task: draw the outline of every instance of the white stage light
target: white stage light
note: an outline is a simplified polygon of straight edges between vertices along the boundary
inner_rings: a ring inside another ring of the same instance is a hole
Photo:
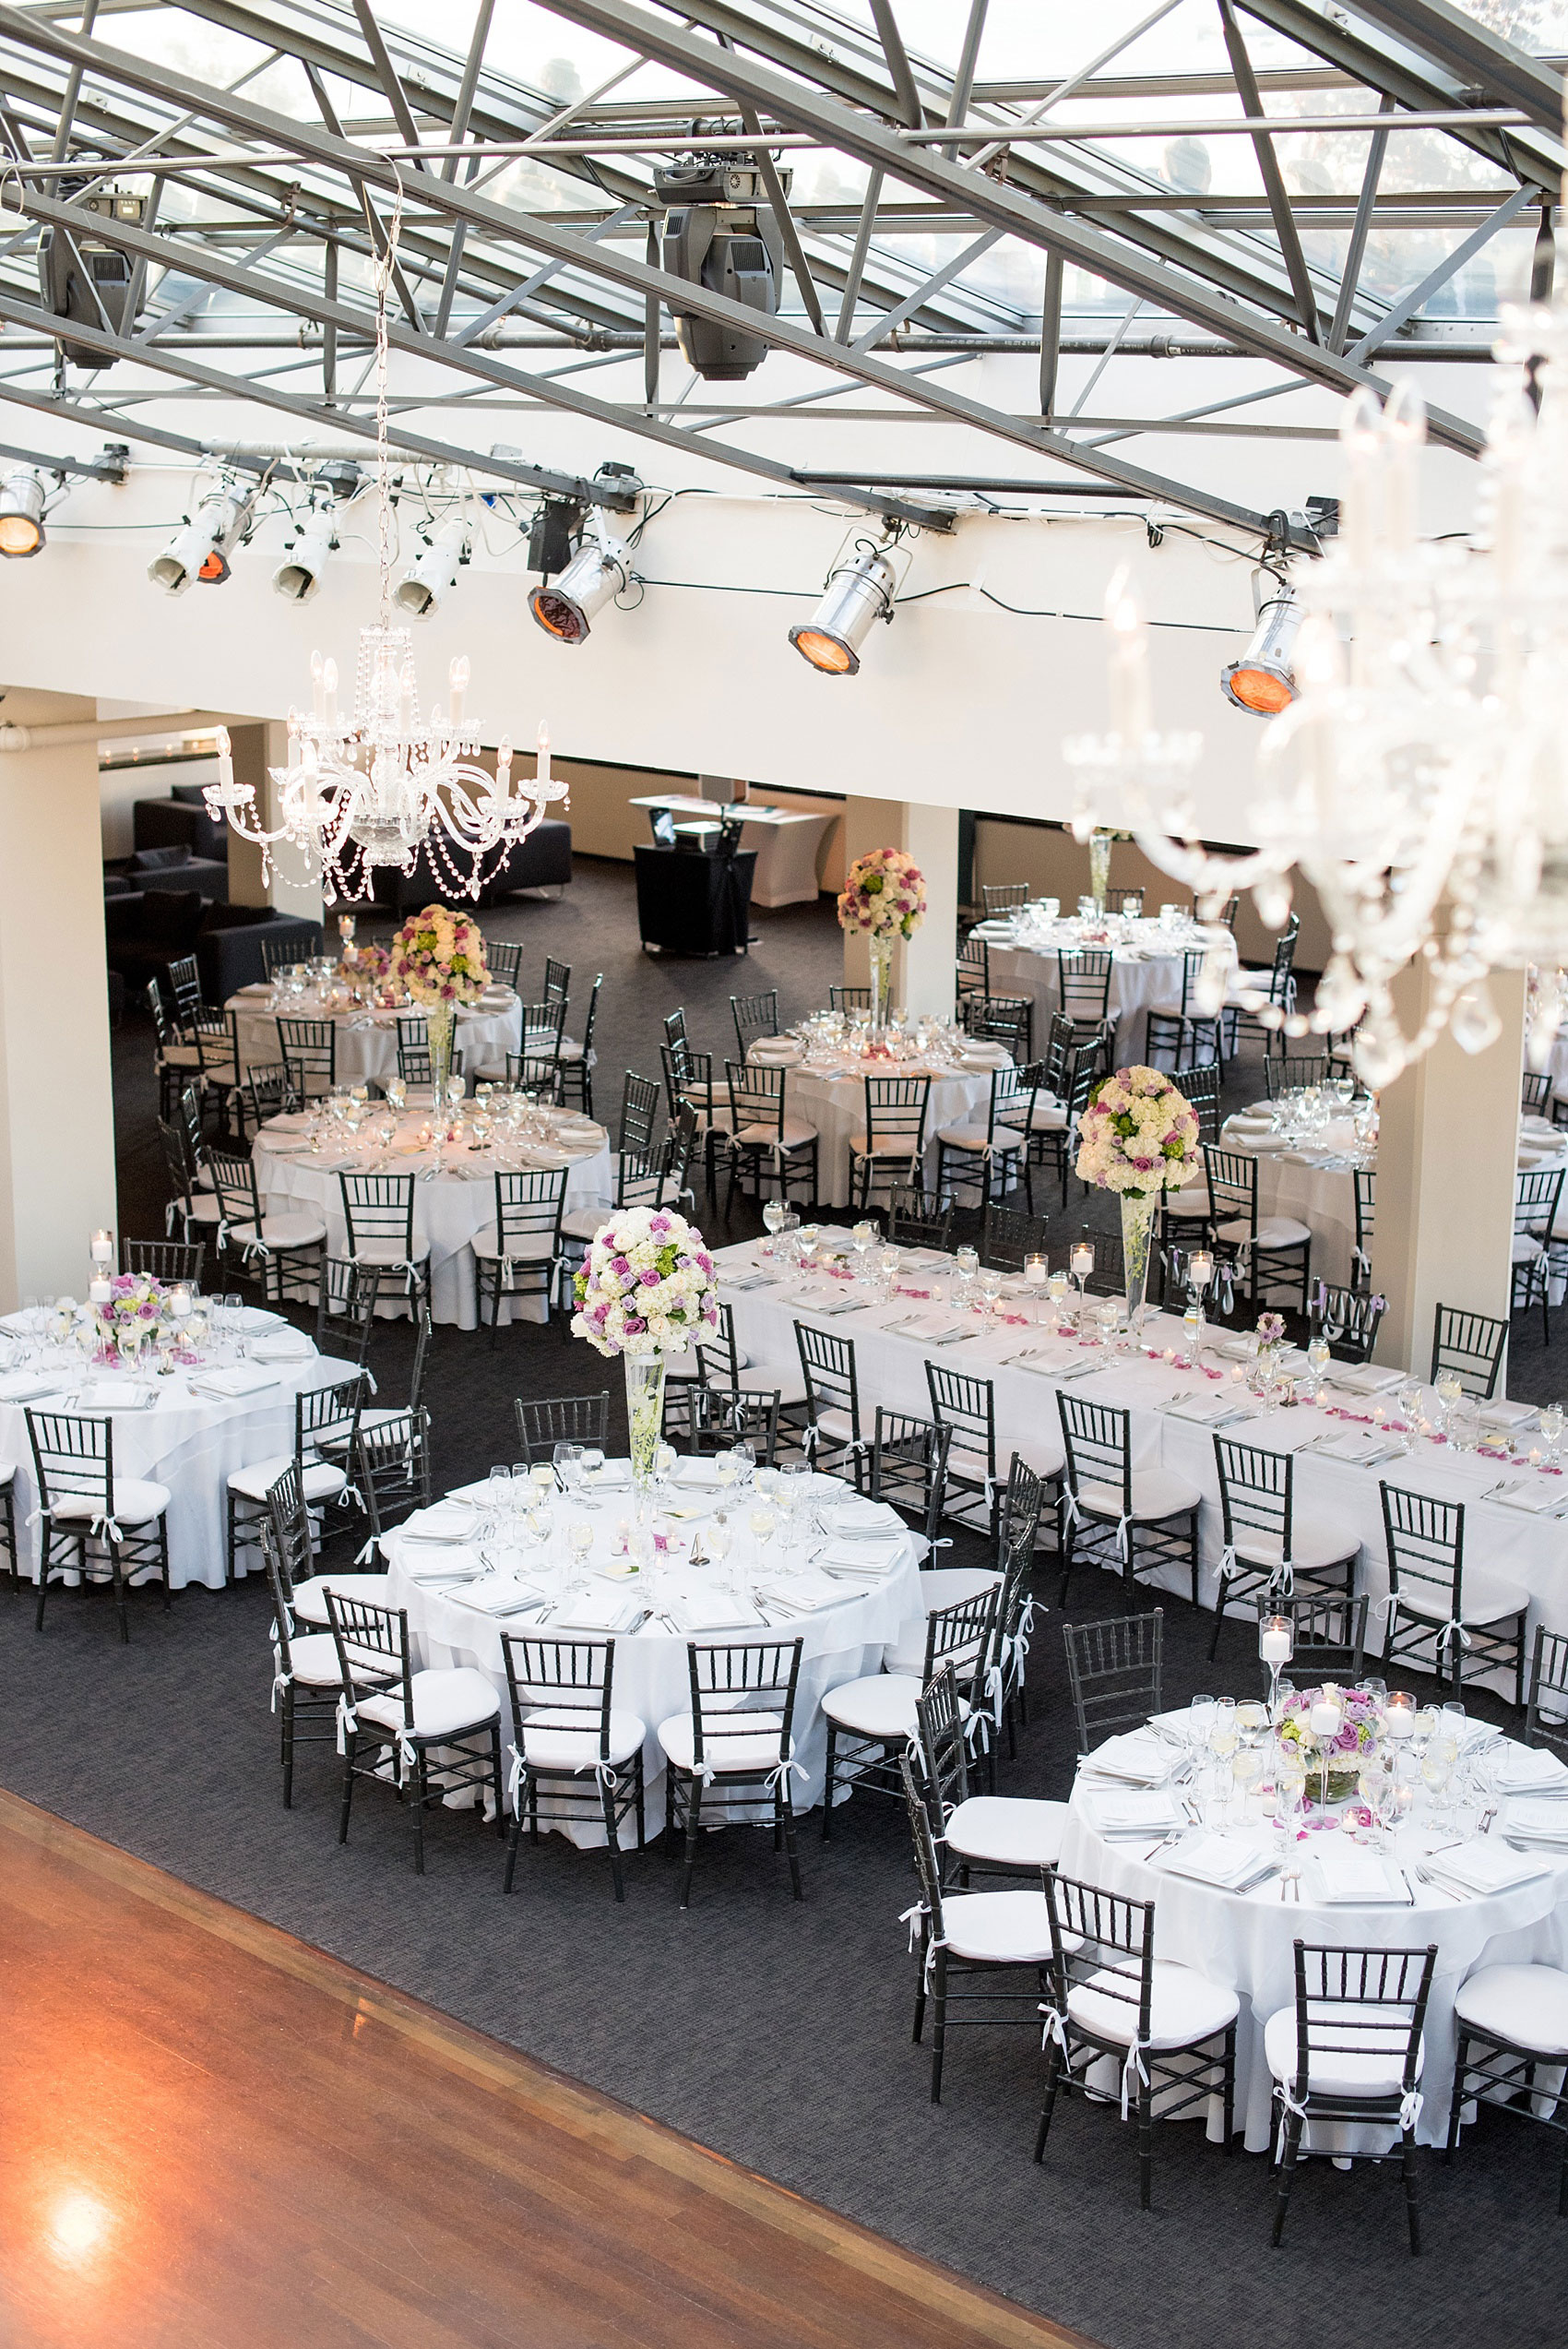
[[[537,624],[559,641],[572,646],[585,641],[596,614],[628,587],[631,576],[631,557],[625,545],[609,535],[596,512],[596,536],[585,540],[556,579],[531,590],[529,605]]]
[[[192,583],[220,584],[229,578],[231,554],[248,539],[254,518],[255,490],[230,483],[203,500],[194,519],[187,522],[163,553],[154,558],[148,567],[148,578],[172,595],[183,593]]]
[[[43,520],[45,492],[39,475],[30,470],[10,472],[0,488],[0,556],[14,558],[32,556],[45,545]]]
[[[459,567],[468,556],[469,543],[466,524],[455,516],[444,523],[394,590],[394,599],[400,608],[418,617],[428,617],[454,585]]]

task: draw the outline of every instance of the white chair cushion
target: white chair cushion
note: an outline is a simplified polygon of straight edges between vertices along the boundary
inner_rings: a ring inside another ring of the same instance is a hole
[[[1515,1234],[1511,1246],[1511,1258],[1515,1265],[1538,1262],[1545,1251],[1542,1241],[1526,1234]]]
[[[947,1945],[952,1954],[968,1960],[1001,1963],[1043,1963],[1051,1961],[1052,1950],[1048,1904],[1043,1892],[1018,1889],[996,1892],[955,1892],[943,1895],[943,1921]]]
[[[847,1445],[854,1441],[854,1425],[849,1413],[837,1408],[830,1408],[820,1413],[815,1423],[822,1437],[832,1443]]]
[[[856,1156],[885,1157],[908,1163],[919,1155],[913,1137],[898,1139],[885,1136],[877,1139],[869,1152],[865,1133],[855,1133],[849,1138],[849,1150]]]
[[[171,1496],[168,1487],[149,1480],[116,1478],[113,1486],[113,1515],[122,1528],[143,1524],[159,1519],[169,1507]],[[101,1509],[100,1500],[89,1496],[68,1496],[54,1502],[52,1513],[55,1522],[78,1521],[99,1516]]]
[[[588,1771],[600,1758],[600,1741],[598,1727],[585,1727],[583,1712],[545,1709],[529,1715],[524,1723],[523,1745],[526,1760],[539,1770],[553,1771]],[[610,1718],[608,1763],[613,1767],[628,1761],[641,1748],[647,1734],[644,1722],[636,1714],[612,1708]]]
[[[354,1261],[362,1264],[383,1267],[393,1267],[411,1263],[417,1264],[427,1260],[430,1253],[428,1243],[422,1246],[416,1240],[411,1256],[406,1253],[399,1240],[393,1238],[362,1238],[355,1252]]]
[[[198,1068],[200,1064],[200,1055],[198,1047],[187,1044],[172,1043],[163,1048],[160,1056],[161,1063],[166,1066],[185,1068]]]
[[[993,1151],[1010,1151],[1023,1148],[1025,1136],[1018,1128],[999,1122],[991,1134],[984,1125],[956,1125],[938,1128],[937,1140],[948,1148],[971,1152],[983,1152],[989,1141]]]
[[[380,1606],[390,1604],[389,1576],[385,1571],[315,1576],[294,1585],[293,1610],[296,1621],[320,1627],[327,1626],[327,1592],[331,1590],[343,1597]]]
[[[1132,1518],[1138,1522],[1156,1521],[1200,1507],[1201,1496],[1198,1489],[1172,1471],[1152,1468],[1134,1471],[1132,1477]],[[1084,1513],[1098,1518],[1121,1519],[1123,1496],[1119,1487],[1094,1483],[1081,1485],[1077,1501]]]
[[[1237,1994],[1209,1981],[1188,1966],[1156,1959],[1153,1963],[1148,2046],[1157,2049],[1174,2049],[1201,2045],[1229,2029],[1240,2014]],[[1102,1971],[1068,1991],[1068,2018],[1096,2036],[1120,2045],[1130,2045],[1138,2028],[1138,1965],[1133,1961]],[[1130,1986],[1130,1997],[1103,1986],[1113,1984]]]
[[[822,1711],[836,1725],[855,1735],[885,1739],[916,1737],[918,1728],[915,1706],[922,1687],[918,1673],[882,1673],[845,1683],[831,1690],[822,1699]]]
[[[563,1217],[561,1225],[562,1234],[589,1245],[616,1211],[609,1208],[589,1208],[568,1211]]]
[[[341,1687],[341,1675],[335,1640],[329,1632],[313,1632],[291,1640],[289,1651],[291,1675],[296,1682],[307,1687],[332,1688]]]
[[[505,1254],[515,1261],[547,1261],[552,1251],[552,1235],[546,1232],[516,1234],[510,1241]],[[492,1261],[500,1261],[502,1254],[496,1224],[490,1224],[483,1228],[470,1243],[474,1256]],[[598,1214],[600,1225],[606,1218],[604,1211],[588,1210],[591,1214]]]
[[[1312,1235],[1308,1227],[1293,1219],[1281,1216],[1259,1217],[1255,1241],[1260,1249],[1271,1251],[1296,1247],[1310,1242]],[[1218,1238],[1231,1244],[1246,1243],[1250,1238],[1250,1226],[1244,1218],[1236,1218],[1216,1225]]]
[[[411,1677],[414,1736],[426,1739],[456,1735],[467,1730],[482,1726],[498,1718],[500,1704],[496,1691],[484,1674],[472,1667],[445,1667],[415,1672]],[[401,1691],[392,1690],[356,1699],[356,1711],[361,1723],[396,1733],[403,1727],[404,1716]]]
[[[947,1465],[949,1476],[981,1485],[989,1473],[996,1481],[994,1473],[989,1466],[985,1456],[978,1451],[965,1449],[954,1445],[949,1451]]]
[[[1309,1573],[1341,1564],[1360,1555],[1360,1536],[1348,1528],[1326,1520],[1294,1520],[1292,1526],[1292,1566]],[[1280,1537],[1260,1532],[1241,1533],[1233,1544],[1238,1558],[1250,1565],[1271,1568],[1282,1563],[1283,1546]]]
[[[767,1145],[778,1139],[786,1151],[800,1149],[817,1139],[817,1129],[803,1121],[787,1116],[783,1122],[781,1136],[774,1124],[752,1124],[735,1129],[734,1139],[742,1145]]]
[[[769,1771],[779,1762],[783,1723],[780,1713],[760,1711],[745,1714],[749,1731],[744,1735],[723,1733],[715,1737],[710,1726],[705,1729],[705,1764],[719,1776]],[[689,1711],[671,1717],[658,1726],[658,1740],[671,1766],[689,1773],[695,1770],[693,1723]]]
[[[928,1614],[978,1596],[1000,1584],[1002,1578],[998,1572],[980,1568],[943,1568],[921,1572],[919,1579],[921,1601]]]
[[[1065,1130],[1069,1115],[1066,1105],[1051,1094],[1042,1091],[1037,1094],[1028,1118],[1027,1131]],[[1023,1105],[1016,1103],[998,1114],[1011,1127],[1020,1126]]]
[[[1488,1625],[1519,1614],[1528,1608],[1528,1594],[1523,1587],[1499,1576],[1466,1568],[1459,1620],[1466,1625]],[[1451,1620],[1453,1610],[1447,1592],[1429,1583],[1413,1581],[1402,1576],[1398,1597],[1399,1612],[1439,1624]]]
[[[1454,2004],[1457,2021],[1482,2034],[1495,2033],[1501,2041],[1562,2060],[1568,2058],[1568,1972],[1542,1964],[1503,1964],[1480,1968],[1461,1985]]]
[[[220,1208],[215,1197],[198,1192],[193,1195],[189,1208],[182,1207],[180,1211],[189,1220],[215,1226],[220,1221]]]
[[[270,1488],[293,1461],[292,1454],[281,1454],[233,1472],[228,1479],[229,1490],[250,1499],[264,1502]],[[304,1465],[302,1482],[305,1501],[313,1503],[335,1498],[343,1491],[347,1479],[343,1470],[330,1462],[309,1459]]]
[[[301,1247],[326,1241],[326,1223],[307,1213],[302,1213],[264,1214],[259,1234],[260,1240],[269,1247],[281,1248]],[[241,1247],[255,1245],[258,1235],[255,1223],[231,1223],[228,1234],[229,1242]]]
[[[1385,2026],[1392,2018],[1390,2009],[1359,2008],[1352,2004],[1316,2007],[1316,2014],[1327,2022],[1328,2033],[1337,2044],[1335,2048],[1314,2051],[1309,2064],[1308,2089],[1320,2094],[1360,2096],[1398,2095],[1402,2086],[1405,2041],[1382,2029],[1366,2032],[1367,2053],[1357,2053],[1358,2018]],[[1293,2004],[1270,2015],[1264,2031],[1264,2052],[1272,2076],[1287,2085],[1295,2081],[1298,2060],[1297,2014]],[[1424,2066],[1424,2034],[1418,2049],[1417,2078]]]
[[[974,1796],[958,1805],[947,1818],[945,1832],[947,1850],[956,1858],[1016,1867],[1054,1866],[1059,1858],[1068,1808],[1063,1803],[1039,1799]]]

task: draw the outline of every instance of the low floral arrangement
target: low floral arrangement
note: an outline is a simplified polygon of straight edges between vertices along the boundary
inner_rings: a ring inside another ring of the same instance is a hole
[[[612,1216],[595,1237],[574,1283],[577,1305],[570,1328],[603,1355],[658,1356],[682,1353],[705,1329],[717,1328],[719,1314],[713,1262],[700,1234],[683,1217],[667,1210],[633,1207]]]
[[[118,1353],[124,1341],[133,1339],[143,1344],[153,1344],[161,1334],[179,1335],[179,1329],[170,1310],[170,1291],[166,1285],[146,1274],[124,1274],[112,1277],[109,1302],[89,1305],[88,1311],[106,1353]]]
[[[434,1008],[477,1002],[490,977],[479,926],[468,916],[434,903],[408,919],[391,939],[388,973],[414,1002]]]
[[[1265,1312],[1260,1316],[1257,1324],[1257,1334],[1261,1349],[1271,1349],[1283,1343],[1286,1327],[1283,1316],[1274,1312]]]
[[[1182,1186],[1199,1152],[1199,1127],[1195,1111],[1166,1073],[1142,1065],[1117,1071],[1096,1085],[1080,1119],[1076,1174],[1081,1181],[1130,1197],[1145,1197]]]
[[[377,986],[388,977],[392,957],[387,947],[373,942],[356,946],[350,938],[344,946],[343,964],[350,978],[369,981]]]
[[[837,900],[837,917],[842,929],[868,931],[874,936],[911,936],[925,919],[927,901],[924,877],[910,857],[894,848],[873,851],[856,859],[848,869],[845,887]]]
[[[1362,1756],[1377,1744],[1381,1726],[1380,1711],[1374,1699],[1364,1690],[1338,1687],[1335,1691],[1343,1714],[1341,1727],[1327,1747],[1328,1785],[1331,1799],[1342,1799],[1355,1791]],[[1322,1765],[1322,1747],[1310,1723],[1310,1712],[1322,1693],[1318,1688],[1297,1691],[1287,1699],[1277,1734],[1280,1743],[1299,1748],[1310,1772]]]

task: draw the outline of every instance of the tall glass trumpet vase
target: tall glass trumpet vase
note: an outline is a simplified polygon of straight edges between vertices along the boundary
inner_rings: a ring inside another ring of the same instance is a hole
[[[455,1011],[451,1005],[444,1003],[430,1007],[427,1015],[427,1036],[434,1088],[434,1098],[438,1104],[444,1097],[442,1090],[451,1074],[454,1050]]]
[[[895,943],[892,935],[873,934],[869,942],[871,987],[871,1030],[873,1040],[881,1040],[885,1032],[890,1010],[891,967]]]
[[[1107,908],[1113,833],[1100,827],[1090,831],[1089,847],[1090,890],[1098,914],[1103,914]]]
[[[1123,1286],[1130,1330],[1135,1338],[1142,1330],[1146,1309],[1146,1291],[1153,1226],[1158,1194],[1123,1193],[1120,1199],[1123,1264]]]
[[[662,1354],[639,1355],[623,1354],[629,1430],[632,1487],[639,1516],[653,1486],[661,1433],[666,1363]]]

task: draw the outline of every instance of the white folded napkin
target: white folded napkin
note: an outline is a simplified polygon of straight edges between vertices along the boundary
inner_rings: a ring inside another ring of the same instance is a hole
[[[1218,1425],[1240,1413],[1241,1408],[1231,1395],[1225,1393],[1196,1393],[1166,1407],[1166,1415],[1204,1425]]]
[[[1552,1790],[1568,1791],[1568,1765],[1548,1748],[1529,1748],[1510,1742],[1496,1767],[1492,1782],[1497,1792],[1503,1795],[1547,1792]]]
[[[64,1373],[48,1374],[31,1370],[15,1370],[0,1375],[0,1403],[20,1405],[60,1391],[63,1382]]]
[[[83,1387],[79,1399],[79,1409],[89,1412],[148,1409],[157,1400],[156,1395],[150,1394],[128,1376],[109,1374],[95,1378]]]
[[[252,1358],[258,1363],[284,1363],[312,1359],[318,1352],[313,1340],[302,1332],[291,1330],[256,1340],[252,1348]]]
[[[1413,1897],[1401,1871],[1379,1853],[1356,1844],[1342,1836],[1324,1836],[1316,1839],[1311,1856],[1322,1887],[1321,1899],[1329,1905],[1409,1905]]]
[[[1084,1766],[1089,1773],[1147,1787],[1164,1786],[1182,1758],[1169,1740],[1146,1728],[1111,1737],[1092,1752]]]
[[[467,1539],[474,1532],[475,1519],[473,1509],[448,1502],[443,1502],[410,1518],[398,1530],[398,1536],[402,1541],[419,1544],[447,1544]]]
[[[759,1595],[765,1604],[776,1602],[781,1610],[808,1612],[844,1603],[848,1595],[845,1584],[827,1576],[814,1568],[807,1568],[760,1591]]]
[[[417,1584],[434,1583],[479,1574],[484,1569],[484,1561],[477,1551],[463,1544],[449,1544],[437,1548],[432,1545],[405,1552],[402,1563],[410,1579]]]
[[[863,1533],[895,1533],[902,1530],[897,1517],[888,1504],[852,1496],[844,1500],[830,1511],[832,1531],[837,1536]]]
[[[1484,1425],[1503,1428],[1519,1428],[1537,1418],[1537,1407],[1515,1401],[1499,1401],[1485,1404],[1480,1408],[1479,1415]]]
[[[562,1603],[551,1618],[551,1626],[615,1633],[625,1630],[644,1611],[645,1603],[637,1592],[592,1582],[574,1597]]]
[[[1400,1449],[1399,1439],[1382,1435],[1371,1429],[1356,1428],[1339,1431],[1313,1444],[1315,1456],[1366,1465],[1380,1461]]]
[[[1129,1789],[1123,1792],[1098,1792],[1088,1806],[1091,1824],[1103,1835],[1153,1835],[1166,1832],[1182,1823],[1183,1815],[1175,1795],[1163,1789]]]
[[[757,1628],[757,1611],[731,1594],[715,1589],[665,1603],[663,1610],[685,1634],[710,1630]]]
[[[227,1400],[238,1399],[275,1386],[279,1383],[276,1370],[260,1364],[241,1364],[229,1368],[203,1373],[190,1381],[192,1391],[208,1397]]]
[[[1563,1480],[1525,1474],[1486,1496],[1499,1505],[1533,1515],[1551,1514],[1568,1504],[1568,1491],[1564,1490]]]
[[[496,1579],[481,1578],[479,1581],[453,1592],[452,1602],[494,1616],[508,1616],[543,1607],[543,1596],[536,1585],[517,1582],[508,1578]]]
[[[1568,1806],[1560,1800],[1514,1800],[1509,1806],[1504,1833],[1510,1839],[1568,1847]]]
[[[1427,1870],[1431,1878],[1444,1888],[1483,1898],[1535,1881],[1549,1872],[1546,1864],[1512,1851],[1507,1844],[1488,1837],[1437,1854],[1427,1862]]]
[[[1274,1864],[1268,1854],[1253,1844],[1222,1832],[1199,1832],[1162,1854],[1159,1864],[1163,1873],[1180,1875],[1223,1890],[1239,1890],[1272,1872]]]
[[[687,1456],[677,1461],[673,1479],[679,1486],[709,1489],[717,1488],[722,1481],[717,1458],[702,1456]]]
[[[1398,1385],[1406,1374],[1396,1367],[1384,1367],[1369,1365],[1349,1365],[1337,1366],[1328,1373],[1329,1381],[1336,1387],[1360,1395],[1382,1393]]]
[[[902,1322],[893,1333],[920,1343],[933,1343],[968,1333],[969,1325],[948,1315],[932,1312],[916,1315],[909,1320]]]
[[[902,1540],[890,1540],[883,1544],[861,1537],[838,1539],[830,1543],[825,1554],[825,1563],[837,1572],[846,1572],[869,1579],[881,1579],[897,1566],[902,1552]]]

